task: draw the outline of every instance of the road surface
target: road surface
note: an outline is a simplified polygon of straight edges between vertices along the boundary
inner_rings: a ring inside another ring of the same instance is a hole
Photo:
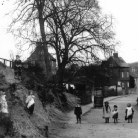
[[[92,109],[82,117],[82,124],[76,124],[75,116],[68,122],[66,126],[62,128],[61,132],[57,135],[60,138],[130,138],[130,137],[134,138],[138,138],[138,107],[136,104],[136,99],[138,95],[134,95],[134,94],[126,97],[118,98],[111,101],[109,103],[112,109],[113,109],[113,105],[118,105],[119,115],[119,117],[118,124],[114,124],[112,118],[110,118],[110,123],[108,124],[104,123],[104,119],[102,117],[102,109],[98,108],[96,109]],[[135,112],[134,113],[133,123],[127,123],[124,118],[125,118],[125,109],[127,105],[127,103],[131,103],[133,107]]]

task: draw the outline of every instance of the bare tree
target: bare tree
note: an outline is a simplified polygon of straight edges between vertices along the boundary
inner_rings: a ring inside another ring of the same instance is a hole
[[[18,42],[17,45],[21,51],[23,48],[23,46],[31,42],[32,43],[36,43],[38,39],[39,41],[41,38],[42,42],[41,40],[43,47],[45,60],[47,77],[49,76],[51,69],[48,53],[48,50],[46,40],[45,22],[46,18],[50,16],[51,15],[50,13],[46,14],[45,15],[47,0],[15,0],[14,5],[15,5],[15,9],[11,12],[9,13],[11,14],[13,18],[12,22],[9,27],[9,29],[8,31],[12,33],[14,36],[18,38]],[[31,46],[30,44],[29,46]]]
[[[29,42],[34,43],[39,39],[41,39],[44,50],[45,62],[46,63],[47,77],[50,72],[50,63],[48,55],[48,46],[54,49],[56,54],[58,65],[58,76],[60,76],[58,80],[61,84],[63,80],[63,74],[66,66],[71,63],[75,63],[88,64],[92,62],[100,60],[98,52],[100,51],[106,54],[111,53],[114,49],[115,44],[114,41],[114,34],[112,31],[112,19],[106,16],[102,16],[97,0],[38,0],[15,0],[15,6],[16,6],[15,10],[11,13],[13,17],[13,21],[9,27],[9,31],[13,33],[17,37],[22,39],[19,41],[20,48],[22,49],[22,46]]]
[[[10,60],[13,61],[14,61],[15,57],[14,59],[14,54],[12,50],[9,51],[10,56]]]
[[[105,55],[110,54],[114,49],[115,44],[114,39],[114,34],[112,30],[111,31],[112,25],[112,19],[107,16],[102,16],[100,12],[100,7],[98,6],[98,2],[94,0],[89,0],[85,1],[81,0],[49,0],[50,5],[49,12],[54,14],[46,19],[47,26],[48,30],[47,35],[50,39],[46,42],[55,50],[56,54],[58,63],[58,71],[60,78],[61,76],[60,80],[62,83],[64,70],[67,65],[71,63],[75,63],[88,64],[93,62],[96,61],[98,62],[100,60],[98,52],[103,51]]]

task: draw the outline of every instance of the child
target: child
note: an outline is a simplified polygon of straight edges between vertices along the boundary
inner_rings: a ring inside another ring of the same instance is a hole
[[[128,121],[129,124],[130,122],[130,120],[132,124],[133,114],[134,116],[134,111],[130,103],[128,103],[125,111],[126,115],[126,117],[125,117]]]
[[[21,73],[22,63],[20,59],[20,56],[18,55],[16,55],[16,60],[14,62],[14,67],[15,79],[17,79],[21,80]]]
[[[6,95],[3,89],[2,91],[1,89],[0,94],[0,98],[1,110],[2,116],[6,116],[4,117],[8,116],[8,112],[9,114],[8,110],[8,106],[6,98]]]
[[[137,106],[138,104],[138,96],[137,98],[136,102],[137,100]]]
[[[79,103],[78,103],[76,107],[75,106],[74,114],[76,115],[77,123],[80,122],[81,124],[81,119],[82,109]]]
[[[26,100],[27,108],[28,110],[30,115],[32,115],[33,114],[35,101],[34,102],[35,95],[34,97],[33,92],[34,91],[30,90],[29,94]]]
[[[105,102],[103,108],[103,118],[105,118],[105,123],[109,123],[109,119],[111,114],[111,109],[109,105],[109,102]]]
[[[114,119],[114,123],[118,123],[118,111],[117,107],[118,109],[117,105],[114,105],[114,108],[112,112],[113,116],[111,117]]]

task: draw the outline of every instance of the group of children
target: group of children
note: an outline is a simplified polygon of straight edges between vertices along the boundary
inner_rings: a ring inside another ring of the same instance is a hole
[[[7,116],[8,116],[9,111],[8,110],[8,106],[6,98],[6,94],[3,89],[0,89],[0,113],[1,115],[6,117]],[[32,90],[31,91],[30,89],[29,94],[26,98],[25,104],[26,102],[26,107],[24,108],[26,108],[28,113],[31,115],[33,114],[34,110],[35,101],[35,97]]]
[[[114,104],[113,109],[112,111],[110,105],[109,107],[109,102],[105,102],[103,108],[103,118],[105,119],[105,123],[109,123],[109,119],[111,116],[112,115],[113,120],[114,118],[114,123],[118,123],[118,108],[116,104],[115,106]],[[133,114],[134,116],[134,111],[130,103],[128,103],[125,111],[126,116],[125,114],[125,120],[129,120],[128,121],[129,124],[131,122],[132,124]]]
[[[116,105],[113,106],[113,110],[111,110],[111,108],[109,104],[109,102],[105,102],[103,108],[103,118],[105,119],[105,123],[109,123],[109,120],[112,115],[113,120],[114,118],[114,123],[118,123],[118,113],[119,115],[118,110],[118,106]],[[132,124],[133,114],[134,116],[134,111],[130,103],[128,103],[125,111],[125,120],[128,120],[128,124],[129,123],[131,122]],[[74,113],[76,116],[77,123],[81,123],[82,108],[81,107],[79,103],[78,103],[74,110]]]
[[[109,102],[105,102],[103,108],[103,118],[105,119],[105,123],[109,123],[109,119],[111,116],[112,113],[112,118],[114,119],[114,123],[118,123],[118,109],[117,105],[114,105],[113,108],[112,112],[111,109],[109,105]],[[20,59],[19,55],[16,55],[16,59],[14,63],[15,78],[20,80],[21,78],[21,71],[22,63]],[[29,113],[32,114],[34,109],[34,97],[31,91],[29,95],[27,98],[26,102]],[[126,113],[125,120],[128,120],[128,124],[129,123],[131,122],[132,124],[132,120],[134,112],[134,111],[130,103],[127,104],[129,105],[127,105],[125,113]],[[80,104],[79,104],[75,107],[74,114],[76,115],[77,123],[80,122],[81,124],[81,120],[82,110]],[[138,104],[138,100],[137,98],[137,102]]]

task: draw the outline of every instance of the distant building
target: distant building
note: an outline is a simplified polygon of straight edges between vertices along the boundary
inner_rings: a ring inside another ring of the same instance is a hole
[[[110,73],[110,86],[116,86],[116,93],[117,91],[117,87],[122,87],[123,91],[124,89],[124,94],[128,94],[129,84],[129,65],[120,57],[118,57],[118,53],[114,53],[112,57],[111,55],[107,61],[103,61],[102,64],[102,66],[104,66],[108,68],[110,72],[109,75]]]
[[[136,92],[138,89],[138,73],[136,71],[135,67],[130,67],[130,86],[131,90]]]
[[[130,70],[130,72],[136,72],[136,71],[135,67],[131,67]]]
[[[38,44],[40,45],[37,45],[34,51],[27,60],[27,63],[28,61],[31,65],[35,65],[36,63],[40,65],[44,70],[46,73],[46,69],[44,57],[44,51],[42,45]],[[51,68],[51,73],[54,74],[56,73],[56,59],[54,58],[53,57],[50,53],[49,55],[50,62]]]

